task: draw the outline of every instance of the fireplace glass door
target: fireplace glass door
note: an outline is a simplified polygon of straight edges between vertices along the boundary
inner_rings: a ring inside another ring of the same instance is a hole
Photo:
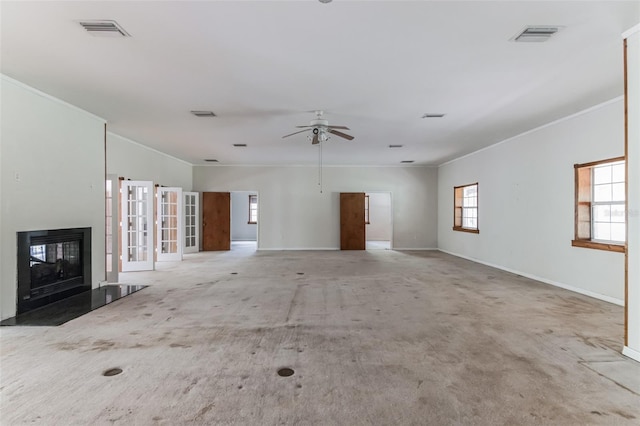
[[[153,187],[152,182],[144,181],[131,181],[123,180],[121,188],[121,214],[122,220],[121,224],[122,238],[122,272],[133,271],[153,270],[154,264],[153,249],[154,245],[153,224]]]

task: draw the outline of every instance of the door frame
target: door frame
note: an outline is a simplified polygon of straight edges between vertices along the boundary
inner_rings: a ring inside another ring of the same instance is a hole
[[[372,194],[389,194],[389,199],[390,205],[389,209],[390,221],[389,225],[390,227],[390,250],[393,250],[394,222],[393,199],[393,194],[391,191],[377,190],[370,191],[365,191],[365,195]],[[365,245],[368,238],[366,232],[366,225],[365,228]]]

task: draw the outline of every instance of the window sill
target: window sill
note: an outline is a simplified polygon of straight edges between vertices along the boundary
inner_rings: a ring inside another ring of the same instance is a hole
[[[477,229],[467,228],[454,226],[453,229],[455,231],[459,231],[463,232],[479,234],[479,229]]]
[[[625,253],[626,251],[625,245],[623,245],[612,243],[606,243],[598,242],[587,240],[572,240],[572,246],[586,248],[595,249],[614,252]]]

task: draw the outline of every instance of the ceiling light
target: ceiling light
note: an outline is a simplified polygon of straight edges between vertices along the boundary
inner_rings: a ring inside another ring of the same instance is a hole
[[[216,117],[216,115],[214,112],[210,111],[203,111],[197,110],[193,110],[189,112],[198,117]]]
[[[402,160],[401,163],[409,164],[410,163],[414,163],[414,160]]]
[[[79,24],[88,32],[92,35],[96,36],[107,37],[131,37],[116,21],[110,20],[89,20],[87,21],[80,21]]]
[[[237,143],[239,144],[233,144],[234,147],[247,147],[247,144],[243,144]]]
[[[563,27],[555,26],[529,26],[524,29],[511,39],[511,41],[520,42],[545,42],[561,29]]]
[[[421,117],[424,118],[442,118],[446,115],[443,113],[426,113]]]
[[[399,144],[397,145],[388,145],[389,148],[402,148],[403,146],[404,145],[399,145]]]
[[[212,162],[216,163],[219,161],[216,159],[204,159],[205,162]]]

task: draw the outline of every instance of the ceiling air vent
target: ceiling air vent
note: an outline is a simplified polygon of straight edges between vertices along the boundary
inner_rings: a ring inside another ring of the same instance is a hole
[[[235,147],[247,147],[247,144],[239,143],[237,143],[232,145]]]
[[[391,144],[393,145],[388,145],[389,148],[402,148],[403,146],[404,145],[396,144]]]
[[[216,159],[206,159],[203,161],[208,162],[216,163],[219,161]]]
[[[414,161],[412,160],[402,160],[401,163],[406,164],[414,163]]]
[[[446,115],[443,113],[426,113],[421,117],[424,118],[442,118]]]
[[[90,21],[80,21],[79,23],[86,31],[92,35],[96,36],[109,37],[131,37],[116,21],[110,20],[92,20]]]
[[[542,42],[546,41],[550,38],[561,29],[561,27],[555,26],[531,26],[526,28],[515,36],[511,41],[520,42]]]
[[[206,111],[194,110],[189,112],[198,117],[216,117],[216,115],[215,113],[211,111]]]

